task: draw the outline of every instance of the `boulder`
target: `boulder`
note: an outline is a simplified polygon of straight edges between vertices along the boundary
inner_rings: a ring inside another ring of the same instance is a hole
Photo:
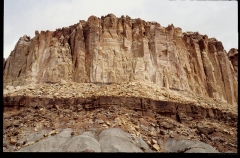
[[[18,152],[152,152],[148,145],[139,137],[136,137],[133,141],[130,135],[119,128],[109,128],[102,131],[98,135],[97,129],[93,129],[86,131],[79,135],[75,136],[71,136],[72,130],[68,128],[57,134],[53,136],[49,136],[37,142],[31,144],[20,149]],[[155,147],[158,148],[158,146]]]
[[[87,152],[91,151],[96,152],[101,152],[100,144],[99,143],[95,137],[95,133],[89,132],[85,132],[80,135],[73,137],[64,143],[55,150],[52,151],[55,152]]]
[[[72,130],[72,129],[68,129],[70,128],[64,130],[58,134],[53,136],[50,136],[44,139],[32,144],[32,145],[21,148],[18,152],[50,152],[58,148],[64,143],[70,139]]]
[[[166,151],[171,152],[188,152],[188,153],[192,152],[194,153],[198,152],[203,153],[219,153],[219,151],[218,151],[211,146],[205,143],[199,141],[191,140],[176,140],[172,138],[171,138],[166,141],[164,146],[165,146]]]
[[[99,142],[101,146],[102,152],[144,152],[136,146],[133,142],[129,134],[125,133],[125,132],[118,128],[108,128],[100,133],[99,138]]]

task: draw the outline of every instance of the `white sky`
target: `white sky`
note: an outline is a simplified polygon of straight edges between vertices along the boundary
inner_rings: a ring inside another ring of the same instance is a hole
[[[81,20],[87,20],[89,16],[94,15],[98,17],[104,16],[110,13],[112,13],[118,17],[123,16],[129,15],[132,19],[136,18],[140,18],[146,21],[155,21],[165,27],[169,24],[172,24],[176,27],[180,27],[184,32],[189,31],[195,32],[197,31],[201,34],[206,34],[210,38],[215,37],[217,40],[222,41],[224,47],[227,52],[232,48],[238,48],[238,1],[212,1],[178,0],[174,1],[166,0],[4,0],[4,58],[8,57],[10,53],[14,48],[19,38],[26,34],[32,38],[35,36],[35,30],[41,31],[46,30],[54,31],[58,28],[66,27],[77,23]]]

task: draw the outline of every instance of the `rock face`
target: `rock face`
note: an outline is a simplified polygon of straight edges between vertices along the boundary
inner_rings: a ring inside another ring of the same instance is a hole
[[[99,18],[95,16],[90,16],[87,21],[80,20],[79,23],[53,31],[48,31],[35,32],[35,37],[31,38],[26,35],[20,38],[11,54],[6,60],[4,71],[4,86],[10,85],[15,86],[24,85],[32,83],[55,83],[63,79],[67,81],[99,83],[117,83],[140,80],[155,83],[163,87],[174,89],[189,90],[199,94],[226,101],[234,106],[238,106],[238,92],[237,67],[238,63],[237,54],[237,49],[233,49],[227,54],[221,42],[214,38],[210,38],[206,35],[202,35],[197,32],[189,32],[183,33],[181,29],[172,25],[165,27],[155,22],[146,22],[141,19],[132,19],[128,16],[123,16],[119,18],[112,14]]]
[[[238,49],[236,49],[232,48],[228,53],[228,57],[230,60],[232,64],[236,77],[238,77]]]

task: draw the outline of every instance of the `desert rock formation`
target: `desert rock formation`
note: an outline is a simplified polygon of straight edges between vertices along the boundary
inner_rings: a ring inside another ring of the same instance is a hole
[[[141,19],[132,19],[128,16],[123,16],[119,18],[112,14],[99,18],[95,16],[90,16],[87,21],[81,20],[77,24],[52,31],[35,31],[35,37],[31,38],[26,35],[20,38],[15,47],[8,58],[3,60],[4,97],[3,102],[4,106],[3,119],[3,151],[67,151],[92,152],[105,151],[107,147],[97,135],[106,130],[122,130],[131,136],[126,143],[132,147],[131,151],[152,152],[237,152],[238,104],[238,49],[232,48],[227,54],[224,49],[223,44],[215,38],[210,38],[197,32],[187,32],[183,33],[181,29],[172,25],[165,27],[156,22],[146,22]],[[106,151],[129,151],[123,145]],[[48,141],[57,141],[63,145],[58,146]],[[82,144],[82,148],[77,149],[73,146]],[[87,136],[89,141],[84,142]],[[67,134],[63,132],[67,129]]]
[[[232,48],[229,52],[228,54],[228,58],[229,58],[232,64],[236,77],[238,77],[238,49],[236,49]]]
[[[156,22],[146,22],[141,19],[132,19],[128,16],[123,16],[119,18],[112,14],[99,18],[94,16],[90,16],[87,21],[80,20],[79,23],[53,31],[48,31],[35,32],[35,37],[31,38],[26,35],[20,38],[14,49],[6,61],[4,72],[4,86],[8,85],[19,86],[31,83],[55,83],[63,79],[67,81],[95,83],[117,83],[140,80],[153,82],[163,87],[185,90],[190,90],[199,94],[226,101],[234,106],[238,105],[237,75],[236,71],[238,49],[234,49],[229,52],[233,55],[228,56],[221,42],[214,38],[210,38],[206,35],[202,35],[197,32],[189,32],[183,33],[181,29],[172,25],[165,27]],[[233,60],[227,58],[232,56]]]

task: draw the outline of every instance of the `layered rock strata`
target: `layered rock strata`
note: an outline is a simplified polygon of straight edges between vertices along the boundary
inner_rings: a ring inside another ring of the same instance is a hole
[[[34,83],[54,83],[58,82],[62,79],[82,83],[86,82],[95,83],[118,83],[138,80],[156,83],[157,85],[171,89],[189,90],[196,93],[225,101],[234,106],[238,106],[237,73],[237,55],[228,55],[224,49],[223,44],[214,38],[210,38],[206,35],[202,35],[197,32],[189,32],[183,33],[181,28],[175,27],[172,24],[165,28],[156,22],[147,22],[141,19],[132,19],[128,16],[123,16],[119,18],[112,14],[99,18],[95,16],[90,16],[87,21],[81,20],[77,24],[52,31],[48,31],[35,32],[35,37],[31,38],[26,35],[20,38],[14,49],[6,61],[4,69],[4,86],[10,85],[19,86]],[[228,54],[236,54],[237,50],[233,48],[234,53]]]
[[[56,144],[52,143],[48,144],[50,148],[45,148],[48,136],[52,141],[56,141],[51,136],[66,128],[72,128],[73,136],[77,135],[92,128],[100,130],[113,127],[122,129],[127,132],[136,139],[141,138],[149,145],[151,150],[159,152],[190,152],[204,152],[203,149],[189,148],[192,146],[201,145],[195,141],[200,141],[212,146],[220,152],[237,152],[238,145],[237,140],[238,117],[237,108],[232,106],[226,102],[222,102],[187,91],[171,90],[149,83],[134,82],[117,84],[70,83],[61,81],[61,83],[49,84],[29,85],[15,88],[10,86],[4,92],[4,107],[3,120],[4,118],[3,131],[4,151],[16,151],[28,146],[27,150],[36,147],[38,151],[48,150],[52,147],[56,148]],[[176,140],[179,140],[179,149],[175,148]],[[195,140],[192,143],[181,140]],[[73,140],[69,138],[70,143]],[[165,146],[166,143],[170,145]]]

